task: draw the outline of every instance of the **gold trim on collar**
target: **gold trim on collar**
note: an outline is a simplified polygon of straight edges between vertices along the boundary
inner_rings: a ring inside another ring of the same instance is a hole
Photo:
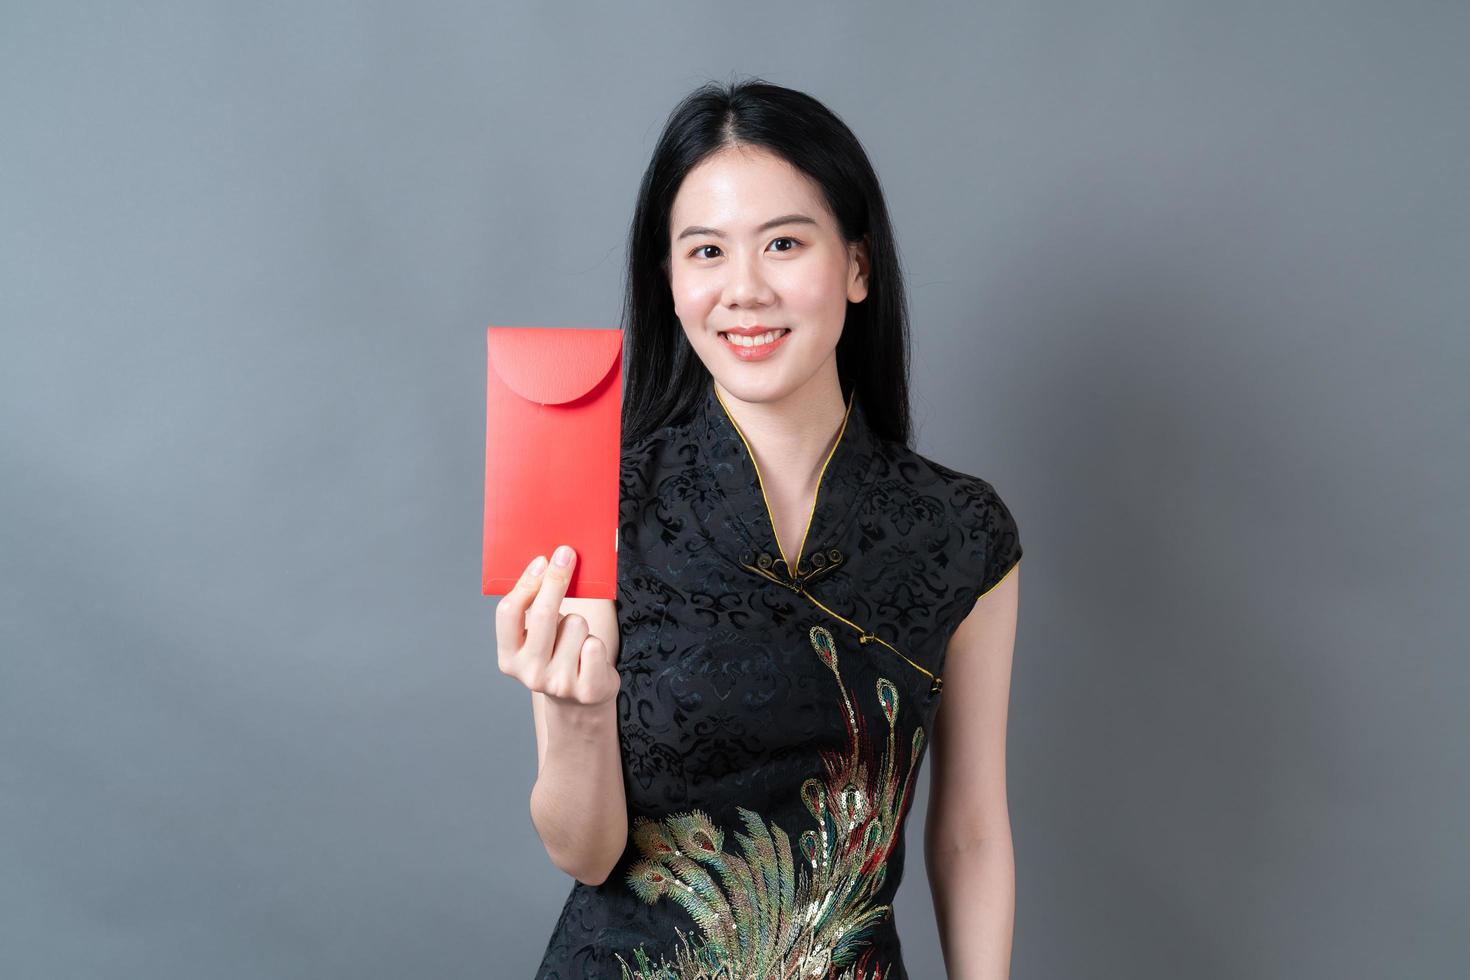
[[[717,400],[746,449],[757,477],[770,528],[781,558],[794,576],[799,565],[822,491],[822,483],[828,466],[843,438],[851,412],[856,392],[856,386],[849,395],[842,423],[833,445],[821,467],[817,486],[798,550],[795,564],[788,560],[777,529],[758,463],[748,441],[726,406],[717,386],[712,379],[711,384]]]

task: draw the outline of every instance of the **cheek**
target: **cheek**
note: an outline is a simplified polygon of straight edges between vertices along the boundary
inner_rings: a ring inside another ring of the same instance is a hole
[[[833,263],[810,263],[799,269],[794,262],[789,275],[783,276],[777,288],[784,304],[809,313],[821,313],[832,309],[845,310],[846,288],[842,269]]]
[[[701,322],[718,302],[719,292],[705,282],[698,279],[682,278],[676,274],[670,281],[671,292],[674,308],[680,319],[696,323]]]
[[[846,312],[846,293],[840,270],[825,268],[815,275],[812,270],[805,270],[801,275],[793,276],[779,287],[781,302],[793,319],[804,327],[805,333],[821,345],[834,344],[842,328]]]

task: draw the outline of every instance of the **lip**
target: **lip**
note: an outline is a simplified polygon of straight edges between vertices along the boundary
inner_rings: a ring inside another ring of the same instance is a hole
[[[731,333],[743,336],[756,336],[777,329],[785,329],[773,326],[757,324],[756,325],[745,327],[732,327],[718,332],[721,333]]]
[[[775,340],[764,344],[752,346],[743,346],[736,344],[730,339],[724,336],[720,337],[721,342],[734,356],[743,361],[759,361],[772,357],[792,334],[789,330]],[[737,330],[728,332],[745,335],[764,333],[771,329],[785,329],[783,328],[760,328],[749,331]]]

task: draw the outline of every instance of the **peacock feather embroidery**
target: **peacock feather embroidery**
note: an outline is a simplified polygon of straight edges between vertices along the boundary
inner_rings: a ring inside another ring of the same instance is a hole
[[[869,938],[872,928],[892,912],[889,905],[877,902],[924,741],[923,727],[914,728],[906,772],[899,778],[895,741],[900,700],[896,686],[885,676],[876,680],[876,697],[888,727],[885,749],[877,753],[843,682],[835,642],[827,629],[817,624],[809,630],[810,645],[833,675],[843,702],[847,735],[845,751],[821,753],[826,777],[805,779],[799,793],[816,826],[801,832],[794,851],[788,832],[749,809],[736,807],[745,831],[732,833],[741,853],[725,850],[726,831],[697,808],[658,819],[636,816],[631,835],[642,857],[627,870],[626,883],[648,905],[666,897],[688,912],[699,934],[676,929],[679,940],[672,959],[651,960],[641,945],[633,952],[634,966],[617,953],[624,980],[883,980],[884,967],[874,962]]]

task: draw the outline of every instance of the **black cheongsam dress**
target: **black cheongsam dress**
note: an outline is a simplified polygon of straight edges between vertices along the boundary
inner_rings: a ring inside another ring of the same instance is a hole
[[[1012,570],[1022,554],[1015,522],[990,483],[939,465],[871,431],[852,393],[838,437],[823,466],[805,538],[779,544],[750,447],[712,384],[690,419],[660,429],[623,452],[620,481],[617,615],[621,634],[617,712],[630,829],[626,849],[608,879],[597,887],[574,881],[539,966],[538,980],[604,978],[742,980],[904,980],[906,976],[892,905],[904,866],[904,826],[938,706],[948,638],[978,600]]]

